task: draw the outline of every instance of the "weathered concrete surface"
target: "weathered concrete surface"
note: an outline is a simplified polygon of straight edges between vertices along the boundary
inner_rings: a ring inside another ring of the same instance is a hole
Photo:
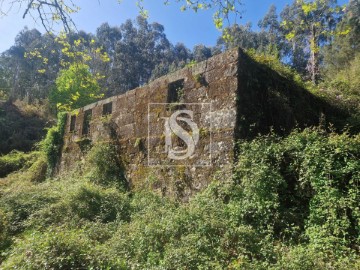
[[[254,62],[239,49],[233,49],[190,67],[185,68],[158,79],[144,86],[130,91],[125,94],[116,96],[91,104],[68,115],[63,151],[59,168],[61,172],[68,169],[85,155],[81,149],[84,138],[93,142],[115,139],[120,146],[120,154],[126,165],[126,175],[133,189],[151,188],[165,195],[170,195],[185,199],[209,184],[217,172],[221,171],[221,179],[230,178],[235,156],[235,140],[254,137],[259,133],[268,133],[272,127],[279,133],[285,133],[296,125],[304,126],[317,123],[325,107],[307,92],[285,79],[275,72]],[[164,124],[161,119],[170,115],[176,108],[161,109],[161,105],[148,105],[154,103],[168,103],[170,96],[169,87],[180,80],[182,86],[174,103],[201,103],[210,104],[211,110],[193,105],[184,105],[182,109],[190,109],[194,111],[194,120],[200,127],[200,139],[193,159],[182,162],[169,160],[158,163],[160,158],[166,158],[166,153],[161,153],[160,145],[165,145]],[[84,123],[84,113],[88,110],[92,111],[89,134],[82,134]],[[112,114],[103,117],[104,104],[112,103]],[[71,115],[76,115],[74,130],[70,131]],[[201,167],[203,159],[208,166]]]

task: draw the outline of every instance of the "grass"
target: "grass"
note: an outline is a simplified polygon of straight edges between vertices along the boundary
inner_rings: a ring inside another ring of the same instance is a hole
[[[240,142],[241,155],[234,169],[234,178],[220,181],[214,180],[207,188],[192,198],[189,203],[182,204],[174,199],[160,196],[148,191],[130,191],[117,184],[116,177],[122,182],[117,170],[105,170],[110,180],[94,181],[89,175],[89,171],[71,172],[58,178],[49,178],[44,181],[33,181],[28,176],[37,171],[31,167],[9,175],[0,181],[0,232],[1,248],[0,269],[204,269],[356,269],[360,263],[359,255],[357,251],[359,235],[358,186],[360,166],[360,137],[346,134],[328,134],[318,129],[309,129],[302,132],[296,130],[284,139],[274,135],[260,137],[250,142]],[[108,148],[102,145],[89,155]],[[101,163],[99,169],[107,164]]]

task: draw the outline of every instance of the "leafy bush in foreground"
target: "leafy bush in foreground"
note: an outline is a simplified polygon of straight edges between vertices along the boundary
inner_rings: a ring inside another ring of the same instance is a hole
[[[34,162],[39,154],[38,152],[33,152],[27,154],[16,150],[4,156],[0,156],[0,178],[6,176],[11,173],[19,170],[25,167],[26,168],[30,167]]]
[[[48,166],[48,175],[51,175],[57,164],[60,154],[61,149],[63,145],[63,139],[65,128],[66,123],[67,115],[66,113],[59,113],[58,116],[58,121],[57,125],[49,129],[45,138],[41,143],[41,149],[45,154],[47,160]]]
[[[346,134],[339,135],[335,134],[327,135],[315,130],[307,130],[301,133],[294,132],[288,137],[282,140],[270,136],[242,144],[236,171],[240,189],[244,200],[242,218],[257,227],[270,228],[277,236],[290,241],[307,241],[321,250],[331,250],[336,253],[346,252],[347,248],[359,245],[359,233],[360,211],[359,207],[360,155],[360,136],[350,137]]]
[[[82,230],[65,230],[61,228],[49,228],[45,233],[33,232],[28,234],[22,242],[14,248],[12,259],[4,263],[2,269],[26,269],[30,270],[47,269],[59,270],[78,269],[126,269],[124,260],[108,257],[105,250],[93,246],[95,243],[88,238]]]
[[[66,191],[67,193],[62,196],[61,200],[48,206],[43,208],[35,213],[30,219],[28,224],[40,228],[45,228],[54,224],[61,225],[71,224],[77,227],[78,225],[87,221],[105,223],[116,221],[128,221],[130,217],[130,204],[128,196],[124,193],[120,193],[114,188],[108,189],[85,182],[85,183],[72,184]]]
[[[39,185],[31,185],[17,188],[10,191],[1,191],[0,202],[0,212],[2,209],[6,217],[7,223],[7,229],[12,235],[20,233],[24,231],[27,227],[26,223],[29,217],[33,214],[50,204],[55,202],[60,199],[61,194],[59,194],[55,188],[53,189],[46,185],[41,186]]]
[[[98,184],[106,186],[115,186],[123,190],[128,190],[128,184],[125,177],[124,171],[124,167],[120,158],[117,146],[113,143],[109,142],[100,142],[91,147],[87,155],[87,178],[91,181]]]
[[[106,182],[89,182],[89,177],[64,178],[59,181],[31,182],[26,185],[12,189],[0,185],[0,227],[4,233],[0,234],[0,239],[14,238],[14,242],[2,247],[3,257],[1,269],[186,269],[358,269],[360,264],[359,247],[359,222],[360,136],[328,134],[316,129],[309,129],[302,132],[295,131],[285,138],[270,135],[239,144],[239,157],[234,170],[234,179],[225,181],[214,180],[209,187],[184,204],[157,195],[149,191],[126,194],[121,189],[108,187]]]

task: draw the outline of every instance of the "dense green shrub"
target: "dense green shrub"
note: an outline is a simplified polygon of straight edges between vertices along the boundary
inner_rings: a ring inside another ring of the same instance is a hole
[[[8,229],[9,228],[8,223],[7,217],[5,213],[5,212],[0,209],[0,251],[4,249],[8,246],[10,245],[10,239]],[[1,258],[2,256],[0,254],[0,265],[1,263]]]
[[[98,220],[102,222],[109,222],[117,220],[115,219],[125,220],[129,220],[129,202],[126,197],[126,195],[118,193],[115,189],[105,189],[90,185],[86,186],[81,186],[75,193],[71,194],[69,202],[69,206],[72,212],[76,213],[79,217],[93,221]]]
[[[91,181],[95,183],[107,186],[111,186],[113,185],[123,190],[128,190],[128,185],[124,173],[124,167],[118,151],[118,147],[114,143],[108,142],[100,142],[91,147],[87,155],[87,178]]]
[[[87,222],[97,222],[101,223],[120,222],[128,221],[130,218],[130,202],[127,194],[118,192],[116,189],[112,188],[107,189],[90,183],[73,183],[69,182],[67,187],[61,186],[60,188],[63,192],[60,199],[53,203],[48,205],[33,213],[27,223],[28,227],[35,227],[39,229],[54,225],[70,225],[74,227],[78,227],[83,225]]]
[[[25,102],[15,101],[13,103],[9,102],[4,103],[0,102],[0,155],[7,154],[14,150],[26,152],[32,151],[37,143],[42,139],[45,134],[44,129],[51,120],[48,118],[44,117],[43,109],[46,105],[33,106],[35,105],[29,105]]]
[[[132,202],[132,208],[131,223],[120,226],[108,244],[115,256],[128,258],[127,263],[131,268],[152,269],[224,269],[228,265],[241,256],[246,260],[250,260],[253,255],[260,259],[272,252],[271,248],[272,242],[264,245],[260,240],[266,235],[255,231],[252,227],[247,225],[243,226],[238,219],[238,216],[234,214],[241,205],[237,203],[231,204],[225,202],[224,198],[231,194],[232,186],[225,187],[220,183],[214,183],[209,187],[212,191],[203,193],[192,200],[189,204],[181,205],[168,199],[147,193],[138,193],[134,195]],[[225,194],[218,197],[214,194]]]
[[[83,230],[69,230],[60,228],[50,228],[44,233],[34,232],[28,233],[23,241],[12,250],[7,261],[2,265],[2,269],[26,269],[30,270],[47,269],[59,270],[78,269],[127,269],[123,259],[119,258],[112,258],[108,256],[106,251],[94,241],[90,240],[86,235]]]
[[[293,246],[283,246],[278,249],[279,254],[278,255],[279,260],[275,264],[270,266],[268,269],[275,270],[295,270],[299,269],[303,270],[326,269],[348,270],[349,269],[358,269],[360,265],[360,261],[358,255],[354,254],[350,254],[349,256],[337,257],[330,257],[325,254],[321,252],[312,245],[297,245]]]
[[[351,247],[359,245],[359,206],[360,154],[360,135],[351,137],[347,134],[326,134],[316,130],[306,130],[302,132],[294,132],[288,137],[282,140],[271,136],[257,139],[251,142],[245,142],[240,145],[239,161],[236,168],[236,178],[239,184],[242,206],[239,217],[245,222],[259,228],[270,229],[276,237],[284,240],[308,243],[319,251],[331,252],[340,257],[350,252]]]
[[[10,173],[17,171],[23,168],[27,168],[31,166],[35,161],[39,154],[38,152],[25,153],[18,151],[15,150],[10,153],[4,156],[0,156],[0,178],[6,176]]]
[[[65,111],[63,110],[70,111],[79,108],[96,101],[104,96],[99,85],[97,80],[101,79],[101,77],[98,73],[94,74],[91,72],[91,68],[86,64],[81,61],[72,63],[66,68],[60,70],[59,74],[55,81],[56,87],[53,88],[49,96],[50,102],[60,110]]]
[[[37,159],[25,173],[24,173],[27,177],[29,181],[34,182],[43,182],[46,178],[47,174],[48,164],[45,156],[42,152]]]
[[[31,215],[37,211],[58,200],[60,195],[54,190],[50,189],[48,185],[44,186],[29,186],[21,187],[17,189],[10,192],[1,192],[0,201],[0,210],[4,211],[6,215],[8,230],[10,234],[16,234],[23,231],[26,227],[26,223],[28,219]]]
[[[41,143],[41,148],[44,153],[45,153],[48,165],[48,174],[51,175],[56,166],[58,161],[63,144],[63,139],[65,128],[66,123],[67,115],[66,113],[59,113],[58,116],[58,120],[57,125],[49,129],[45,138]]]
[[[360,136],[329,134],[317,129],[308,129],[302,132],[294,131],[286,139],[271,135],[239,143],[239,154],[234,173],[234,179],[223,181],[214,180],[204,191],[196,195],[186,204],[145,191],[128,194],[115,187],[110,187],[114,182],[103,181],[96,183],[87,181],[88,177],[63,177],[60,181],[49,179],[41,183],[28,181],[27,185],[13,186],[7,189],[7,184],[0,185],[0,236],[7,244],[2,246],[3,258],[2,269],[135,269],[304,269],[356,269],[360,266],[359,245],[359,222]],[[109,149],[101,144],[101,149]],[[94,153],[107,153],[98,150]]]
[[[324,84],[331,88],[332,90],[336,89],[340,92],[339,94],[346,97],[352,96],[355,97],[356,95],[358,100],[360,97],[360,79],[358,75],[360,68],[360,53],[357,53],[351,61],[340,70],[338,68],[334,70],[325,72],[325,76],[327,77]]]
[[[249,56],[258,63],[265,65],[278,73],[289,80],[294,82],[298,85],[304,87],[305,87],[305,84],[301,77],[302,76],[295,71],[295,70],[281,62],[278,55],[277,55],[273,53],[259,53],[254,49],[250,49],[246,51]]]
[[[319,95],[326,99],[326,101],[334,106],[340,107],[346,110],[350,113],[350,117],[347,122],[350,127],[353,127],[350,130],[356,133],[360,132],[360,78],[359,74],[360,66],[360,53],[358,52],[353,55],[340,65],[333,65],[332,60],[333,55],[329,53],[330,59],[328,56],[328,69],[324,71],[324,79],[320,84],[316,92]],[[351,54],[355,53],[351,50]]]

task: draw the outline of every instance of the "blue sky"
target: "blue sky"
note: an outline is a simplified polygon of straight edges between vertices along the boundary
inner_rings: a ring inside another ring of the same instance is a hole
[[[145,6],[149,11],[149,22],[155,21],[165,26],[165,32],[169,40],[173,43],[182,42],[190,48],[197,44],[214,45],[220,33],[214,26],[212,20],[213,11],[199,11],[196,15],[193,11],[180,12],[180,5],[176,4],[174,0],[170,6],[164,6],[162,0],[145,0]],[[122,0],[120,4],[115,0],[75,0],[81,8],[79,13],[75,14],[73,18],[79,30],[83,30],[94,33],[97,27],[103,22],[107,22],[111,25],[119,25],[128,19],[134,19],[138,14],[138,9],[135,4],[136,0]],[[22,13],[15,8],[6,16],[0,17],[0,52],[9,48],[14,42],[15,37],[20,30],[27,26],[30,28],[36,28],[42,31],[41,25],[37,24],[30,17],[22,20]],[[286,4],[290,4],[293,0],[243,0],[244,5],[242,6],[243,16],[239,23],[244,24],[251,21],[255,30],[259,20],[265,15],[271,4],[275,4],[279,13]],[[338,4],[343,4],[347,2],[346,0],[340,0]],[[152,3],[157,1],[157,5]]]

